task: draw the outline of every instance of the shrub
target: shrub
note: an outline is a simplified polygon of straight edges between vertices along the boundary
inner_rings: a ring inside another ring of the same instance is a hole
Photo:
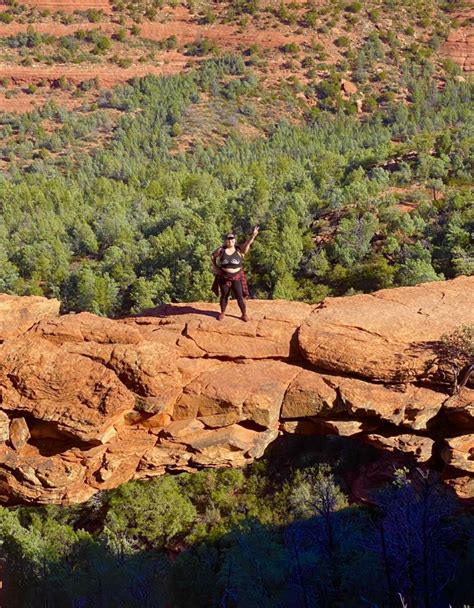
[[[352,13],[357,13],[361,11],[362,9],[362,3],[358,1],[354,1],[345,7],[345,11]]]
[[[14,17],[9,13],[5,12],[1,12],[0,15],[0,22],[7,24],[9,24],[13,21]]]
[[[114,39],[120,42],[124,42],[126,40],[127,34],[126,29],[122,27],[113,35]]]
[[[178,45],[176,36],[174,35],[170,37],[169,37],[164,40],[161,41],[161,45],[163,49],[167,50],[171,50],[176,49]]]
[[[100,22],[104,15],[102,10],[99,10],[92,8],[87,11],[87,19],[92,23],[96,23]]]
[[[201,24],[214,24],[216,21],[217,17],[215,13],[211,10],[207,8],[202,16],[199,20]]]
[[[176,137],[182,134],[183,130],[180,124],[176,122],[171,126],[170,133],[172,137]]]
[[[316,24],[318,19],[318,15],[316,11],[314,10],[309,10],[304,16],[304,24],[308,27],[314,27]]]
[[[95,46],[92,52],[95,54],[102,54],[104,53],[111,48],[111,43],[110,39],[106,36],[105,35],[101,35],[96,38]]]
[[[300,47],[294,42],[290,42],[280,47],[280,50],[285,53],[293,54],[297,54],[300,50]]]
[[[371,97],[367,97],[363,102],[363,106],[362,107],[364,111],[369,112],[376,110],[378,106],[378,104],[375,98]]]
[[[123,68],[129,68],[132,64],[133,62],[131,58],[127,57],[120,57],[114,56],[113,61],[118,67]]]
[[[340,47],[344,47],[346,48],[350,46],[350,39],[346,36],[339,36],[335,41],[336,46]]]
[[[195,56],[201,56],[206,55],[217,52],[218,48],[215,42],[207,38],[204,38],[193,43],[186,45],[186,50],[188,55]]]
[[[379,21],[381,14],[379,9],[374,9],[370,11],[369,12],[369,17],[373,23],[377,23]]]
[[[458,392],[459,388],[466,384],[474,368],[474,325],[461,327],[448,334],[441,336],[437,349],[439,358],[441,362],[448,363],[453,368],[454,374],[454,382],[453,393]]]

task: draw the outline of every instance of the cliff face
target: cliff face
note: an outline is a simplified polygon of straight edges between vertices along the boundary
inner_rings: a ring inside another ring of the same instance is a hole
[[[204,467],[241,466],[262,455],[266,447],[281,433],[357,435],[387,451],[412,453],[423,464],[440,455],[446,464],[446,476],[462,496],[474,495],[474,390],[466,386],[456,398],[448,398],[452,371],[449,361],[439,361],[437,347],[440,336],[462,325],[474,324],[474,277],[382,291],[373,294],[329,299],[317,306],[285,301],[250,301],[251,322],[242,323],[233,304],[224,322],[216,321],[217,305],[202,303],[163,306],[140,316],[111,321],[88,313],[58,316],[58,302],[37,298],[0,297],[0,466],[0,492],[3,502],[64,503],[84,501],[99,490],[110,489],[130,479],[150,477],[169,471],[189,471]]]
[[[461,66],[464,71],[471,72],[474,70],[474,28],[472,24],[474,17],[474,0],[468,0],[464,9],[457,14],[453,14],[453,20],[460,25],[450,32],[446,41],[443,45],[441,51],[446,55],[450,57]]]

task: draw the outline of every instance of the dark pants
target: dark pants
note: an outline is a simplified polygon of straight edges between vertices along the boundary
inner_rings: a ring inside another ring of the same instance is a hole
[[[221,293],[220,302],[221,312],[225,312],[230,294],[231,290],[236,299],[239,307],[242,314],[246,314],[246,305],[244,297],[243,292],[242,284],[240,280],[232,280],[231,285],[227,285],[225,278],[221,278],[219,282],[220,292]]]

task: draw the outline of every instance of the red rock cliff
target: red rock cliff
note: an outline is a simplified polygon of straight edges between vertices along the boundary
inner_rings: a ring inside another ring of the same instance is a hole
[[[446,474],[464,497],[474,493],[474,389],[467,387],[455,398],[449,398],[450,362],[439,362],[436,347],[441,335],[463,325],[474,324],[474,277],[377,292],[369,295],[328,299],[318,305],[281,301],[251,301],[251,321],[243,324],[234,308],[222,323],[216,320],[217,306],[203,303],[164,306],[140,316],[112,321],[87,313],[59,316],[57,301],[0,296],[0,500],[39,503],[68,503],[86,500],[97,491],[112,488],[128,480],[159,475],[167,471],[189,471],[204,467],[241,466],[260,456],[280,432],[355,435],[388,451],[413,453],[420,462],[430,461],[434,447],[446,463]]]

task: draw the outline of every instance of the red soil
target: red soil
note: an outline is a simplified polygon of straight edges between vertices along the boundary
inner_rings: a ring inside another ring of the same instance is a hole
[[[175,35],[179,47],[207,38],[215,42],[222,52],[243,50],[254,44],[269,53],[267,57],[267,83],[278,82],[292,74],[292,70],[282,69],[282,64],[290,58],[277,50],[288,41],[296,42],[301,48],[307,47],[313,39],[318,38],[313,31],[307,30],[304,34],[294,35],[291,27],[280,24],[278,29],[265,29],[250,22],[242,32],[237,25],[222,24],[204,25],[198,23],[195,16],[185,7],[179,6],[174,9],[169,8],[162,16],[162,22],[153,22],[145,21],[139,25],[141,32],[139,37],[158,41]],[[115,65],[100,65],[92,64],[70,65],[59,64],[52,66],[39,65],[29,67],[21,66],[16,62],[0,63],[0,78],[8,78],[14,85],[22,86],[43,81],[53,84],[63,77],[75,84],[97,77],[101,86],[107,87],[148,74],[165,75],[174,74],[184,70],[188,63],[202,60],[196,57],[189,57],[178,51],[156,53],[158,59],[153,65],[135,63],[130,68],[119,68]],[[107,19],[97,23],[84,22],[65,25],[50,20],[33,24],[23,23],[0,24],[0,37],[10,36],[26,30],[30,26],[40,33],[49,33],[58,37],[73,34],[76,30],[100,29],[110,36],[121,27]],[[29,110],[41,100],[41,94],[30,95],[20,92],[9,100],[0,95],[0,110],[21,112]],[[49,2],[49,6],[65,6],[62,2]],[[43,6],[42,2],[29,1],[30,5]],[[85,4],[81,2],[73,5],[77,8],[84,8]],[[114,43],[114,50],[120,50],[120,43]],[[80,101],[70,101],[75,107]],[[127,20],[127,27],[131,26],[132,22]],[[298,74],[302,82],[305,78]]]
[[[237,25],[216,23],[211,25],[199,23],[195,14],[183,5],[174,8],[166,7],[160,12],[159,21],[151,22],[146,20],[139,24],[141,37],[153,40],[160,40],[175,36],[182,51],[183,45],[207,38],[215,42],[221,52],[243,50],[255,44],[265,53],[266,68],[262,70],[267,86],[278,84],[292,76],[298,78],[302,84],[306,82],[305,72],[299,65],[302,53],[295,59],[292,55],[280,52],[280,47],[289,42],[296,43],[304,52],[316,42],[322,44],[327,54],[327,63],[334,63],[341,58],[341,52],[332,41],[340,35],[345,35],[356,45],[360,32],[349,32],[338,26],[334,27],[330,35],[331,41],[317,33],[315,28],[304,29],[275,22],[270,16],[262,16],[257,20],[250,19],[243,30]],[[156,53],[157,61],[149,63],[137,63],[137,54],[129,51],[128,57],[134,62],[131,67],[122,69],[104,59],[102,64],[59,64],[52,66],[41,65],[26,67],[18,65],[18,57],[0,64],[0,78],[9,78],[15,85],[23,86],[43,80],[53,83],[63,77],[76,84],[82,81],[98,77],[101,86],[109,87],[134,77],[149,74],[166,75],[181,72],[191,60],[199,62],[200,58],[188,57],[179,51]],[[76,23],[68,25],[58,23],[47,17],[41,22],[30,24],[24,23],[0,24],[0,37],[10,36],[27,29],[29,25],[39,32],[60,36],[71,34],[80,29],[100,29],[110,36],[119,29],[119,25],[111,21],[111,6],[108,0],[24,0],[28,6],[70,12],[92,8],[101,9],[110,15],[98,23]],[[442,49],[467,70],[474,69],[474,45],[470,28],[455,29],[454,38],[450,38]],[[9,100],[4,98],[0,91],[0,110],[25,111],[41,100],[41,94],[29,95],[20,92]],[[114,41],[112,50],[120,55],[124,47]],[[328,0],[317,0],[317,4],[326,4]],[[463,18],[474,11],[463,11]],[[125,27],[130,28],[132,22],[128,19]],[[305,4],[306,0],[298,0],[298,4]],[[0,10],[6,6],[0,1]],[[70,101],[78,106],[80,101]]]
[[[47,81],[53,84],[62,77],[66,77],[67,81],[77,84],[89,79],[98,78],[100,85],[104,87],[109,87],[128,80],[134,77],[141,77],[148,74],[165,75],[174,74],[183,70],[185,64],[191,59],[178,53],[168,53],[167,61],[158,66],[144,65],[134,65],[128,68],[116,68],[112,69],[108,66],[97,66],[92,64],[84,66],[38,66],[28,67],[22,66],[0,65],[0,78],[7,78],[17,85],[22,85]],[[11,105],[15,105],[14,100]]]
[[[77,10],[97,9],[97,10],[101,9],[105,12],[111,12],[111,6],[109,0],[82,0],[78,1],[68,0],[22,0],[22,4],[32,7],[42,9],[48,9],[52,12],[62,11],[66,13],[71,13]]]

